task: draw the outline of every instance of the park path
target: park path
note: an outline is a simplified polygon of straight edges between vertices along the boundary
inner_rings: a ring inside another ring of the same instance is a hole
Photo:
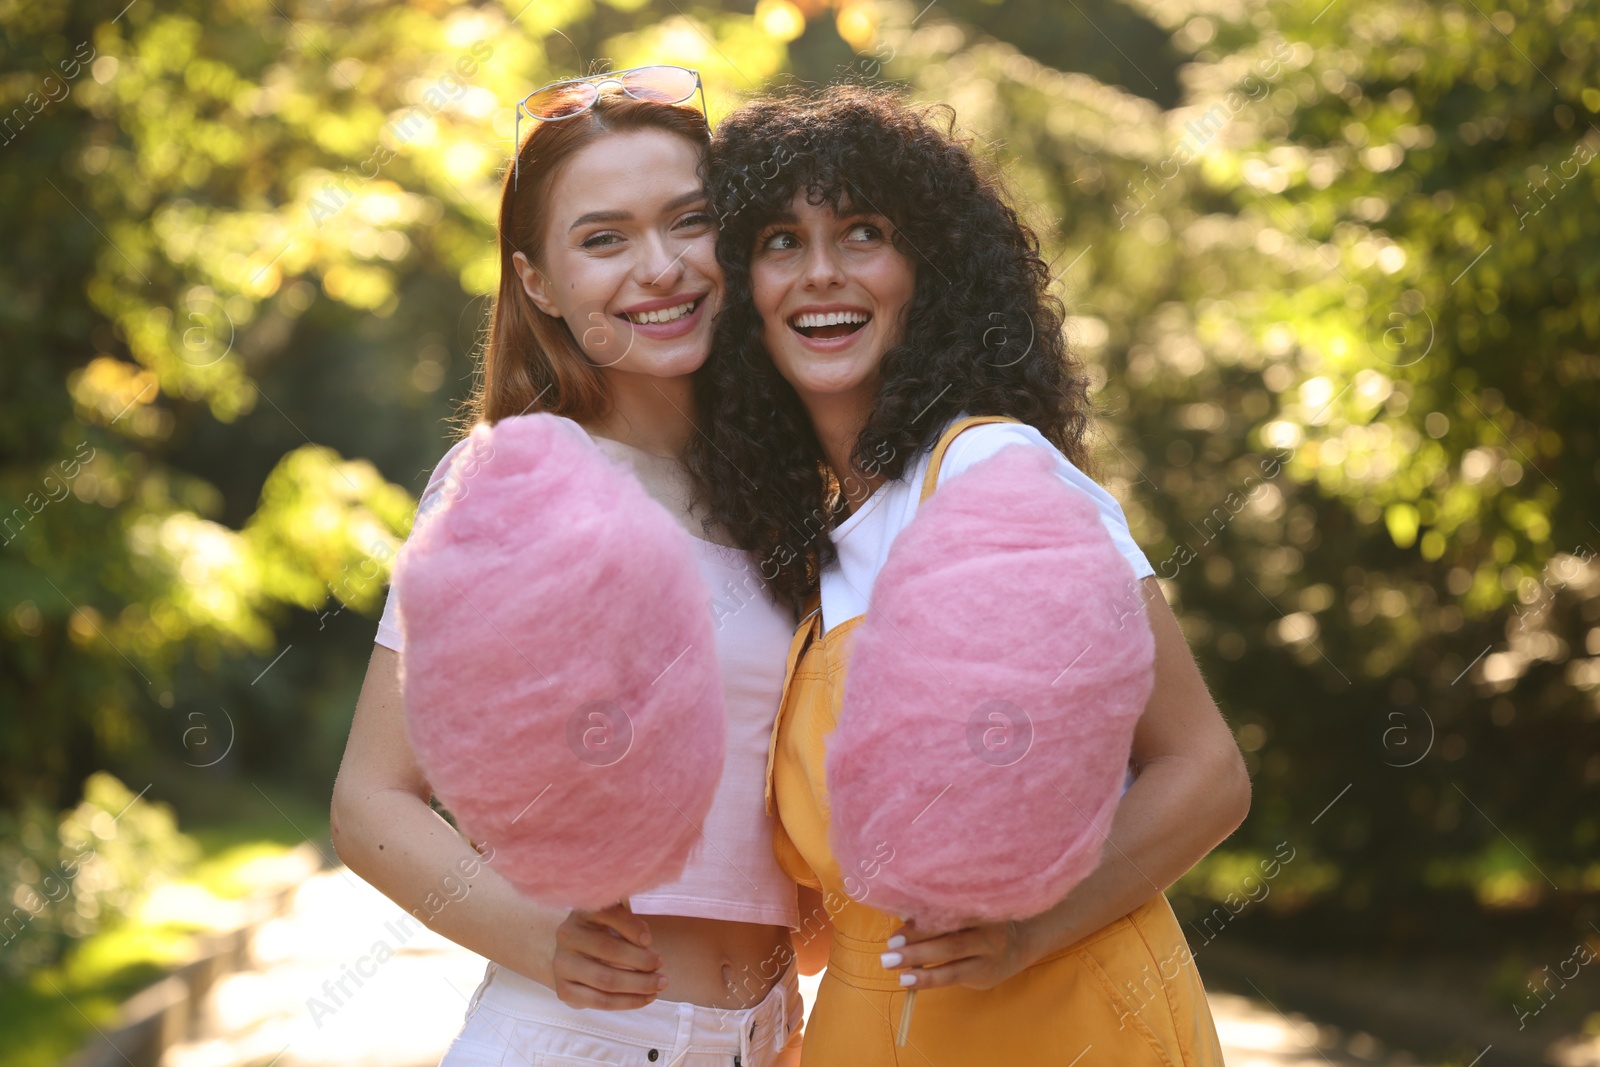
[[[432,1067],[451,1040],[483,972],[483,959],[430,932],[345,867],[310,875],[295,891],[289,911],[259,928],[251,946],[252,968],[221,979],[208,996],[201,1013],[199,1037],[168,1049],[163,1067]],[[1229,1067],[1366,1067],[1415,1063],[1406,1057],[1389,1055],[1368,1035],[1346,1033],[1242,996],[1218,993],[1209,998]],[[802,979],[808,1011],[817,979]]]

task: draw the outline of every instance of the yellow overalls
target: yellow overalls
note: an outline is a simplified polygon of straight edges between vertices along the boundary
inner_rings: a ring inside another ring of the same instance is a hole
[[[1223,1060],[1202,985],[1177,920],[1160,892],[1128,914],[986,991],[960,986],[922,991],[917,999],[907,1045],[896,1048],[895,1037],[905,996],[896,972],[881,968],[879,957],[900,920],[846,896],[846,886],[870,899],[871,871],[843,872],[827,847],[828,805],[824,769],[825,741],[837,724],[854,631],[864,615],[837,623],[819,638],[820,610],[814,610],[800,624],[790,650],[784,692],[769,753],[767,800],[769,813],[776,804],[775,850],[780,866],[798,882],[823,892],[834,930],[828,965],[804,1036],[803,1067],[983,1067],[1002,1064],[1023,1067],[1132,1067],[1152,1064],[1221,1067]],[[961,430],[982,422],[1016,421],[989,415],[957,421],[940,437],[920,494],[924,502],[937,485],[937,472],[948,445]]]

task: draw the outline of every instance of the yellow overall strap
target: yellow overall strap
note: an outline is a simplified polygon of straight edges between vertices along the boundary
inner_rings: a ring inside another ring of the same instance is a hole
[[[787,709],[788,697],[799,662],[812,641],[821,632],[820,590],[813,590],[805,604],[805,613],[798,625],[787,656],[785,676],[776,717],[769,742],[765,790],[766,811],[770,815],[774,813],[773,782],[776,752],[781,723]],[[951,442],[965,429],[979,424],[1021,421],[1011,417],[990,415],[968,417],[955,421],[944,432],[934,448],[919,500],[926,500],[937,485],[937,476],[943,457]]]
[[[810,641],[817,632],[821,621],[819,590],[813,590],[805,603],[806,613],[798,625],[787,656],[785,675],[776,716],[770,736],[766,770],[765,801],[767,815],[774,813],[773,784],[775,757],[779,734],[779,730],[787,704],[787,698],[799,661]]]
[[[960,419],[951,424],[942,434],[933,451],[923,483],[919,503],[926,501],[936,488],[943,458],[950,445],[958,435],[966,429],[980,424],[1022,421],[1008,416],[986,415],[988,416],[972,416]]]

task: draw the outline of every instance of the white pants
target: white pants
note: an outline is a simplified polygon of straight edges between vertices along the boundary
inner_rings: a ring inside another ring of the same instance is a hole
[[[519,1064],[534,1067],[593,1067],[617,1065],[644,1067],[769,1067],[802,1025],[803,1007],[794,960],[759,1004],[739,1011],[658,999],[642,1008],[622,1010],[578,1009],[563,1003],[550,988],[492,963],[470,1002],[463,1028],[440,1062],[440,1067],[500,1067]]]

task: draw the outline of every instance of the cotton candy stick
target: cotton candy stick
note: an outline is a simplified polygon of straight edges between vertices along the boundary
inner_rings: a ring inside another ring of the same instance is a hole
[[[896,1045],[902,1048],[907,1044],[917,990],[913,988],[907,994],[904,1002],[897,1032]]]

